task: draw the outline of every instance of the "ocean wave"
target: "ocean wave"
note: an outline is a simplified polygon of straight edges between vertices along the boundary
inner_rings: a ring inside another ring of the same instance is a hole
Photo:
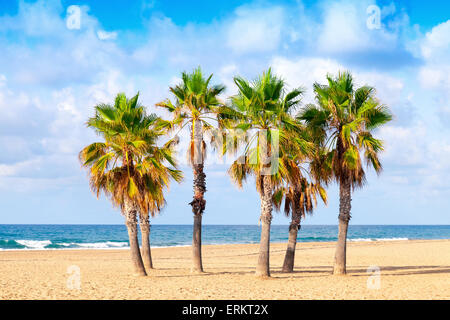
[[[44,250],[67,249],[114,249],[127,248],[129,247],[128,242],[117,242],[111,241],[92,243],[66,242],[61,242],[46,240],[0,240],[0,250]]]
[[[190,244],[182,244],[170,245],[154,244],[156,245],[151,245],[151,248],[163,248],[180,247],[189,247],[192,245]],[[208,243],[204,243],[204,245],[208,245]],[[225,244],[227,243],[222,243]]]
[[[13,240],[17,243],[27,248],[28,249],[43,249],[47,246],[53,243],[49,240]]]
[[[355,238],[353,239],[348,239],[349,241],[356,242],[362,242],[379,241],[402,241],[409,240],[409,238]]]
[[[300,236],[300,241],[309,242],[325,242],[336,241],[336,239],[335,237],[317,236]]]
[[[70,249],[74,250],[81,249],[125,249],[129,248],[128,242],[122,241],[114,241],[84,242],[79,242],[67,240],[27,240],[22,239],[18,240],[0,240],[0,251],[9,250],[59,250]],[[411,240],[407,237],[373,238],[351,238],[347,240],[353,242],[364,242],[387,241],[400,241]],[[190,244],[181,242],[167,241],[169,242],[155,243],[151,246],[154,248],[181,247],[191,246]],[[335,241],[338,239],[331,237],[310,236],[308,237],[301,237],[298,242],[312,242]],[[241,244],[246,244],[259,243],[256,241],[210,241],[212,242],[204,241],[205,245]],[[286,240],[281,238],[278,242],[283,242]]]
[[[129,246],[128,242],[114,242],[106,241],[108,242],[90,243],[73,243],[73,245],[78,246],[82,248],[101,249],[116,248],[124,248]]]
[[[379,238],[381,239],[377,239],[377,241],[396,241],[403,240],[401,241],[408,240],[410,239],[408,238]]]

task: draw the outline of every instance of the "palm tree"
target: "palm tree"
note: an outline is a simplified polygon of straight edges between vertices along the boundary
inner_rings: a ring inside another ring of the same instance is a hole
[[[135,274],[145,276],[146,272],[139,248],[139,244],[137,236],[137,217],[138,213],[145,218],[160,211],[165,202],[163,192],[169,185],[171,178],[179,182],[182,177],[181,172],[175,169],[175,162],[172,155],[172,147],[169,143],[160,148],[156,145],[158,138],[165,133],[159,129],[159,118],[153,114],[147,115],[143,106],[138,103],[139,94],[128,100],[124,94],[118,94],[113,105],[101,104],[95,106],[95,115],[88,120],[87,126],[93,128],[104,141],[92,143],[81,150],[79,157],[83,166],[89,169],[91,190],[99,197],[101,191],[110,198],[113,204],[119,207],[124,215],[129,237],[131,255]],[[143,229],[143,251],[144,257],[150,257],[149,241],[145,241],[145,237],[150,236]],[[146,224],[146,221],[141,221],[141,226]]]
[[[153,218],[160,211],[165,203],[163,192],[165,188],[169,188],[171,178],[179,183],[182,179],[181,171],[176,170],[176,164],[173,153],[173,143],[170,141],[161,147],[154,146],[153,148],[149,148],[148,152],[143,161],[139,163],[138,168],[148,173],[154,181],[150,180],[146,192],[150,192],[150,196],[153,200],[155,205],[148,211],[139,210],[139,224],[141,232],[142,251],[142,258],[146,269],[153,269],[153,265],[151,256],[150,235],[150,219],[149,212]],[[160,119],[156,119],[155,126],[151,129],[156,131],[158,136],[163,136],[167,134],[166,130],[161,131]]]
[[[321,135],[318,135],[313,131],[301,126],[304,139],[313,143],[313,151],[306,157],[302,154],[297,153],[295,149],[285,153],[283,160],[289,173],[285,179],[284,184],[277,188],[274,193],[273,200],[276,210],[279,212],[284,198],[284,212],[287,217],[291,216],[291,222],[289,228],[288,244],[282,269],[283,272],[293,272],[295,257],[295,251],[301,219],[305,219],[305,213],[313,214],[314,206],[317,206],[317,196],[327,205],[327,194],[322,185],[328,185],[331,178],[331,171],[324,160],[326,153],[320,142]]]
[[[326,156],[328,165],[331,169],[333,175],[340,188],[339,231],[334,263],[334,274],[346,274],[346,242],[348,226],[351,216],[351,195],[354,188],[362,187],[365,182],[365,174],[361,159],[361,153],[363,151],[367,166],[373,167],[378,174],[383,169],[379,159],[379,154],[383,149],[383,142],[373,137],[372,133],[377,128],[391,120],[392,116],[388,107],[380,103],[375,96],[375,88],[368,86],[363,86],[355,90],[352,75],[348,72],[341,72],[335,77],[327,75],[328,85],[314,84],[317,105],[308,105],[298,114],[298,119],[303,120],[319,137],[321,134],[323,144],[329,151]]]
[[[250,82],[240,77],[235,77],[234,81],[238,87],[239,93],[231,99],[231,106],[222,108],[221,118],[224,124],[243,131],[246,137],[240,140],[243,153],[231,166],[228,173],[240,188],[249,175],[255,176],[256,187],[261,199],[261,211],[260,220],[262,225],[258,263],[255,275],[265,277],[270,276],[269,254],[270,250],[270,229],[272,217],[272,200],[274,188],[282,182],[283,178],[289,175],[289,168],[284,166],[283,155],[287,150],[295,148],[298,153],[307,154],[311,148],[310,144],[299,135],[301,129],[299,125],[290,114],[300,102],[299,98],[303,90],[295,89],[286,93],[286,86],[283,80],[273,75],[270,69],[261,75],[256,81]]]
[[[192,206],[192,212],[194,213],[193,236],[192,249],[193,247],[193,271],[201,273],[203,269],[201,250],[201,241],[202,217],[206,204],[204,197],[206,190],[206,176],[204,172],[204,165],[206,146],[204,139],[204,133],[215,127],[208,121],[216,119],[212,118],[222,104],[218,97],[226,88],[222,85],[210,85],[212,74],[207,78],[204,77],[200,67],[199,67],[189,74],[183,71],[181,83],[169,89],[175,97],[175,102],[173,103],[168,99],[156,105],[164,108],[173,114],[173,120],[166,122],[166,126],[171,129],[176,128],[182,129],[189,124],[190,128],[190,145],[188,155],[189,161],[193,169],[193,185],[194,193],[193,200],[188,204]]]
[[[318,183],[309,182],[308,179],[301,174],[302,168],[295,162],[292,170],[291,168],[286,184],[277,188],[274,193],[273,198],[273,203],[277,211],[281,211],[281,206],[284,198],[284,212],[287,217],[291,216],[291,222],[289,226],[289,232],[288,243],[282,268],[282,271],[288,273],[293,272],[295,257],[295,251],[297,240],[298,232],[300,228],[301,219],[305,219],[305,213],[313,214],[314,206],[317,206],[317,196],[319,196],[326,205],[327,201],[327,194],[324,188]]]

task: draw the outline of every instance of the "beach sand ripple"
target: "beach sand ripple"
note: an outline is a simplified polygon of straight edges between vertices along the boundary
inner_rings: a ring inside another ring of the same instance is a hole
[[[208,245],[203,248],[204,274],[194,274],[190,272],[191,260],[191,247],[154,248],[152,252],[155,269],[150,271],[148,277],[134,277],[131,273],[131,266],[128,250],[56,250],[0,251],[0,299],[221,299],[225,300],[234,299],[450,299],[450,240],[417,240],[413,241],[349,242],[348,247],[348,276],[331,276],[335,243],[299,243],[296,251],[295,272],[290,274],[280,273],[286,244],[272,244],[271,249],[271,266],[272,278],[260,280],[253,275],[257,259],[258,245],[253,244],[233,245]],[[80,289],[72,285],[79,269]],[[372,266],[373,272],[366,271]],[[380,271],[378,278],[377,267]]]

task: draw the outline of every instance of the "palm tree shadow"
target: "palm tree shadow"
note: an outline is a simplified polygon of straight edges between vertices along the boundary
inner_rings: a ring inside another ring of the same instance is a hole
[[[196,277],[204,277],[220,275],[246,275],[254,273],[254,271],[234,271],[236,272],[230,271],[218,272],[210,271],[206,271],[202,273],[194,273],[196,272],[191,273],[187,273],[172,275],[151,275],[150,273],[150,277],[159,278],[177,278]],[[175,270],[173,269],[168,269],[171,270]],[[162,270],[164,269],[160,269],[158,270]]]
[[[303,270],[295,270],[291,272],[286,272],[275,270],[270,271],[272,272],[270,273],[275,274],[288,275],[286,276],[298,274],[303,274],[318,273],[316,274],[325,273],[330,273],[332,272],[332,268],[330,268],[326,270],[313,270],[309,269]]]
[[[380,271],[383,276],[390,276],[426,274],[450,274],[450,266],[380,266]],[[296,267],[293,272],[287,273],[283,272],[280,270],[271,270],[272,279],[293,278],[320,277],[325,277],[332,276],[332,266],[312,266],[310,267]],[[248,268],[238,267],[228,267],[229,271],[214,271],[214,269],[223,269],[223,267],[217,268],[211,267],[203,273],[189,273],[166,275],[151,275],[152,277],[161,278],[182,278],[187,276],[194,277],[204,277],[222,275],[249,275],[254,274],[255,270],[249,266]],[[347,268],[347,276],[355,277],[368,276],[372,273],[367,271],[367,267],[363,266],[353,266]],[[180,269],[178,268],[157,268],[157,270],[168,271],[175,271]],[[240,269],[234,271],[231,269]]]
[[[380,266],[380,270],[382,275],[390,276],[403,275],[432,274],[450,274],[450,266]],[[331,275],[333,270],[332,266],[314,266],[310,267],[296,267],[292,273],[286,273],[280,270],[271,271],[272,274],[281,274],[296,278],[296,275],[305,274],[321,274],[325,273],[324,276]],[[371,274],[367,269],[367,267],[359,266],[354,267],[347,267],[347,276],[367,276]]]

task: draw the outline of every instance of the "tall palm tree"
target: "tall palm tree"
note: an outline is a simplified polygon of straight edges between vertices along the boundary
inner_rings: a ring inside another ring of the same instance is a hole
[[[124,94],[118,94],[113,105],[101,104],[95,106],[95,115],[88,120],[87,126],[93,128],[104,141],[92,143],[81,150],[79,157],[83,166],[89,169],[90,181],[90,187],[97,196],[102,192],[110,198],[113,204],[119,207],[124,215],[129,237],[131,255],[135,274],[145,276],[146,272],[140,251],[137,235],[137,217],[139,211],[144,218],[159,212],[164,204],[164,189],[169,187],[170,179],[180,181],[182,177],[181,172],[175,169],[176,164],[172,155],[172,147],[169,143],[161,147],[157,147],[157,139],[165,133],[159,127],[159,119],[155,114],[146,115],[144,107],[137,102],[139,94],[128,100]],[[150,254],[149,241],[146,249],[144,241],[143,255]],[[143,237],[148,237],[144,228]],[[141,226],[146,223],[141,220]]]
[[[362,187],[365,182],[365,174],[361,158],[362,151],[368,167],[373,167],[378,174],[383,169],[379,159],[379,154],[383,149],[383,142],[372,135],[374,130],[393,119],[388,107],[380,103],[375,96],[375,89],[369,86],[365,86],[355,89],[352,75],[348,72],[341,72],[336,76],[327,75],[328,85],[314,84],[314,88],[317,105],[308,105],[298,114],[298,119],[303,120],[318,136],[322,135],[323,144],[329,151],[326,158],[333,175],[340,188],[339,231],[334,263],[334,274],[346,274],[346,243],[348,226],[351,216],[351,195],[354,188]]]
[[[331,178],[331,171],[325,160],[326,151],[321,145],[321,135],[301,125],[302,130],[301,133],[306,140],[312,142],[314,147],[311,153],[306,157],[294,149],[285,153],[282,160],[287,168],[289,173],[285,178],[283,184],[274,192],[273,201],[275,207],[279,212],[284,198],[284,212],[287,217],[291,216],[291,222],[289,228],[288,244],[282,269],[283,272],[293,272],[295,257],[295,251],[301,220],[305,218],[306,213],[312,214],[315,206],[316,208],[318,195],[324,203],[327,204],[327,194],[323,186],[327,186]]]
[[[170,141],[161,147],[154,147],[149,149],[147,154],[143,161],[139,163],[138,168],[148,172],[154,181],[148,185],[147,192],[150,192],[151,197],[156,205],[151,207],[149,211],[139,210],[139,223],[141,234],[142,250],[141,248],[142,258],[146,269],[153,269],[150,241],[150,215],[153,217],[160,212],[165,202],[163,193],[165,188],[169,188],[171,178],[179,183],[182,179],[182,175],[181,171],[176,170],[176,164],[174,156],[173,143]],[[161,130],[160,119],[156,119],[155,126],[150,129],[157,131],[158,136],[165,136],[168,132]]]
[[[327,201],[327,193],[320,183],[314,183],[309,181],[306,177],[301,174],[301,167],[295,163],[294,168],[290,170],[289,176],[285,184],[279,187],[274,191],[273,200],[274,205],[277,211],[280,211],[284,199],[284,212],[287,217],[291,216],[291,222],[289,226],[289,232],[288,243],[282,268],[282,271],[288,273],[293,272],[294,267],[296,243],[301,224],[301,219],[304,219],[306,213],[312,214],[315,206],[317,206],[317,197],[319,196],[326,205]]]
[[[194,193],[193,200],[188,204],[192,206],[192,212],[194,213],[193,236],[192,249],[193,247],[193,271],[198,272],[203,272],[203,268],[201,250],[201,241],[202,219],[206,204],[204,197],[206,190],[206,176],[204,172],[204,165],[206,146],[204,139],[204,133],[216,127],[210,121],[215,120],[214,116],[222,104],[218,97],[226,88],[222,85],[210,85],[212,74],[207,78],[204,77],[201,68],[199,67],[191,73],[182,72],[182,83],[168,89],[175,97],[175,103],[168,99],[156,105],[164,108],[173,114],[173,119],[165,123],[168,128],[177,128],[182,129],[189,124],[190,128],[190,145],[188,154],[188,158],[193,169],[193,188]]]
[[[272,202],[273,190],[289,173],[289,168],[284,166],[283,154],[288,149],[296,148],[297,152],[307,154],[311,148],[310,144],[299,135],[301,129],[299,125],[290,114],[300,102],[299,98],[303,90],[295,89],[286,93],[286,86],[283,80],[272,74],[270,69],[252,83],[240,77],[235,77],[234,80],[240,92],[231,99],[231,106],[222,108],[221,116],[223,123],[234,128],[242,130],[245,134],[245,138],[239,140],[244,153],[230,166],[229,173],[231,177],[240,187],[249,175],[255,176],[256,187],[261,199],[261,211],[260,220],[262,225],[258,263],[256,270],[256,276],[270,277],[270,265],[269,261],[270,245],[270,229],[272,217]]]

